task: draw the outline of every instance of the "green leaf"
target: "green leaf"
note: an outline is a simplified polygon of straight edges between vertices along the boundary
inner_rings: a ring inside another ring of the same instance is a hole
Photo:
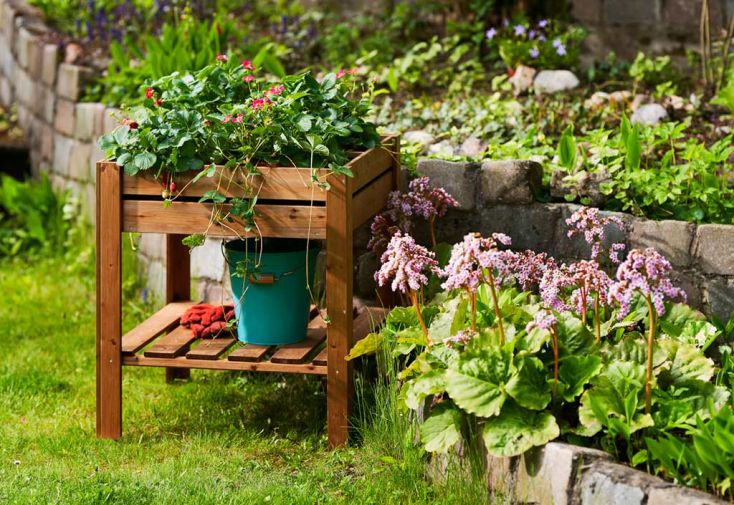
[[[634,125],[629,132],[625,145],[626,149],[625,166],[630,170],[639,170],[641,159],[641,143],[639,133],[639,129],[637,125]]]
[[[421,426],[420,429],[421,442],[424,444],[426,451],[436,453],[447,453],[461,438],[461,431],[462,413],[457,409],[439,404],[431,413],[431,414]]]
[[[668,359],[658,379],[662,383],[669,383],[678,386],[684,386],[694,381],[709,382],[713,376],[714,372],[714,364],[712,360],[703,355],[702,351],[691,345],[668,339],[660,340],[660,347],[667,353]]]
[[[209,190],[203,194],[199,201],[200,203],[203,202],[211,201],[215,203],[223,203],[227,201],[226,197],[217,190]]]
[[[185,245],[191,249],[203,245],[205,241],[205,235],[201,234],[194,234],[186,237],[182,240],[183,245]]]
[[[492,455],[500,457],[511,457],[520,455],[533,447],[544,445],[558,437],[561,432],[554,418],[549,412],[538,412],[524,409],[509,401],[498,416],[486,422],[483,429],[483,438],[488,451]]]
[[[152,167],[155,163],[157,158],[155,154],[146,151],[138,154],[135,156],[133,162],[138,169],[142,171],[146,170]]]
[[[461,408],[467,412],[482,417],[490,417],[498,415],[506,398],[505,386],[515,372],[512,362],[511,352],[494,349],[485,349],[480,351],[473,351],[464,353],[453,367],[449,368],[446,373],[446,390],[454,402]]]
[[[348,361],[365,355],[372,354],[382,349],[384,344],[384,337],[379,333],[369,333],[367,336],[360,340],[354,345],[345,359]]]
[[[406,406],[410,409],[414,410],[418,410],[426,397],[442,393],[445,391],[446,381],[446,369],[434,369],[420,375],[406,383],[401,393]]]
[[[526,357],[520,363],[518,367],[518,373],[513,376],[508,382],[505,389],[508,394],[522,407],[534,410],[542,410],[547,406],[551,399],[551,392],[547,377],[547,373],[543,364],[537,357]]]
[[[600,357],[592,355],[580,356],[573,355],[564,359],[559,368],[559,380],[565,384],[565,389],[563,393],[564,400],[572,403],[583,391],[585,386],[592,378],[598,374],[602,367],[602,362]]]
[[[463,328],[466,317],[468,304],[468,300],[462,296],[457,296],[442,304],[440,313],[435,316],[429,327],[429,335],[432,341],[439,342],[455,334]]]
[[[575,139],[573,133],[574,130],[573,125],[569,125],[563,132],[559,141],[558,152],[560,165],[572,171],[575,168],[577,155],[577,149]]]
[[[306,132],[307,132],[311,129],[312,125],[311,116],[305,115],[299,119],[297,124],[301,131]]]

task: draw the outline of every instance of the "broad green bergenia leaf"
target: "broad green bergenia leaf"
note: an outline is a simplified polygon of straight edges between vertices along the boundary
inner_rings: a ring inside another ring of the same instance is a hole
[[[462,414],[458,409],[451,407],[442,405],[436,407],[420,428],[421,441],[428,452],[447,453],[461,438],[461,428]]]
[[[659,375],[658,379],[662,386],[670,384],[678,386],[682,386],[694,381],[699,381],[706,382],[710,381],[714,373],[714,364],[712,360],[704,356],[701,351],[692,345],[669,339],[665,339],[660,342],[660,346],[667,354],[668,359]]]
[[[407,407],[413,410],[417,410],[426,397],[444,392],[446,387],[446,369],[436,369],[424,373],[405,383],[402,390],[401,394]]]
[[[598,374],[602,367],[601,357],[592,355],[584,356],[570,356],[563,361],[559,369],[559,379],[565,386],[563,393],[564,401],[573,402],[583,391],[585,386],[592,378]]]
[[[487,449],[490,454],[500,457],[510,457],[522,454],[533,447],[546,444],[559,436],[559,428],[553,416],[547,412],[539,412],[524,409],[509,401],[502,410],[500,415],[487,421],[483,429],[483,438]]]
[[[512,355],[511,351],[495,349],[477,351],[465,353],[446,373],[446,391],[456,404],[467,412],[482,417],[490,417],[498,415],[506,398],[505,386],[516,372],[515,368],[512,363]]]
[[[514,375],[508,382],[505,389],[508,394],[521,406],[533,410],[542,410],[547,406],[551,399],[551,392],[548,380],[547,372],[542,362],[537,357],[527,357],[522,360],[518,366],[518,373]]]

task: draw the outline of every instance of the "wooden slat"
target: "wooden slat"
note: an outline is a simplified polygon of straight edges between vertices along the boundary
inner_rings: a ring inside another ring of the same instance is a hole
[[[197,340],[192,330],[182,326],[178,326],[172,331],[159,339],[149,348],[144,353],[145,357],[158,358],[172,358],[184,355],[189,350],[191,343]]]
[[[188,352],[186,354],[186,358],[191,359],[216,360],[236,342],[235,338],[221,337],[219,338],[201,340],[198,345]]]
[[[188,247],[183,244],[184,235],[165,235],[165,274],[166,288],[165,295],[167,303],[190,300],[191,298],[190,251]],[[177,368],[175,369],[166,369],[165,373],[166,381],[170,383],[177,379],[186,379],[190,378],[190,370]]]
[[[309,324],[306,339],[298,343],[281,346],[271,356],[270,361],[274,363],[304,363],[309,355],[319,346],[323,343],[326,337],[326,324],[320,316],[313,319]]]
[[[176,175],[174,179],[178,190],[177,197],[200,197],[209,190],[217,190],[227,197],[258,196],[259,200],[272,199],[314,201],[325,201],[326,197],[325,190],[312,182],[312,171],[308,168],[278,167],[263,167],[259,168],[261,175],[247,174],[240,170],[230,170],[218,165],[216,175],[212,177],[203,177],[195,183],[190,183],[196,175],[195,172]],[[139,195],[152,196],[160,196],[162,192],[161,183],[151,177],[135,176],[122,178],[124,195],[133,196]],[[328,170],[320,170],[315,173],[320,180],[325,180]]]
[[[242,236],[246,235],[242,224],[237,220],[224,226],[216,224],[209,227],[212,211],[212,204],[188,202],[174,202],[165,209],[162,202],[150,201],[126,200],[123,204],[123,231],[181,234],[203,233],[205,230],[210,237],[237,237],[238,233]],[[255,220],[263,237],[281,237],[321,239],[325,237],[326,207],[291,205],[256,205],[257,216]]]
[[[313,360],[312,363],[317,366],[327,366],[328,358],[328,348],[325,346],[317,355]]]
[[[351,190],[353,193],[358,191],[385,171],[391,168],[393,163],[393,153],[385,147],[378,147],[365,152],[360,155],[351,161],[349,165],[353,174],[353,178],[351,178]]]
[[[251,344],[247,344],[239,347],[229,354],[227,358],[232,361],[245,362],[254,362],[261,361],[271,348],[270,346],[263,346]]]
[[[157,337],[177,326],[180,318],[188,308],[196,304],[196,302],[187,301],[185,302],[179,302],[169,303],[142,323],[122,337],[122,354],[134,354],[140,350]]]
[[[381,211],[386,205],[389,193],[392,191],[393,183],[393,179],[392,172],[388,169],[385,173],[358,193],[354,195],[353,202],[353,226],[355,229]]]
[[[269,361],[257,362],[240,362],[223,359],[213,360],[188,359],[182,356],[175,358],[151,358],[138,355],[123,357],[122,365],[131,366],[139,366],[221,370],[229,370],[259,372],[292,373],[297,374],[327,375],[327,367],[316,366],[310,363],[298,364],[273,363]]]

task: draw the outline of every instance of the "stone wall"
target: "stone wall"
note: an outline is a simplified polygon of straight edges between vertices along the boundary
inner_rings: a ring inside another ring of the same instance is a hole
[[[662,479],[614,462],[607,453],[566,444],[552,442],[541,448],[532,449],[522,456],[513,458],[498,458],[487,456],[487,481],[489,489],[506,503],[546,505],[717,505],[727,503],[709,494],[675,485]]]
[[[540,190],[542,167],[536,163],[528,161],[486,161],[482,164],[423,159],[418,162],[418,172],[430,177],[433,185],[445,187],[459,202],[460,208],[439,221],[437,231],[440,241],[457,242],[469,231],[478,231],[483,233],[504,232],[513,238],[513,248],[543,251],[563,261],[588,259],[590,251],[580,237],[567,238],[565,221],[579,206],[565,203],[538,203],[534,195]],[[606,233],[608,242],[625,242],[627,250],[635,248],[655,247],[669,259],[675,268],[675,280],[686,292],[690,304],[726,321],[734,308],[734,226],[713,224],[698,225],[686,222],[669,220],[659,221],[637,218],[627,214],[613,213],[625,222],[628,231],[624,235],[612,226]],[[359,293],[364,296],[374,289],[374,284],[369,282],[377,261],[371,254],[362,252],[357,261],[359,272],[356,285]]]
[[[104,158],[104,154],[95,143],[99,136],[114,129],[119,123],[119,112],[98,103],[83,103],[79,101],[85,84],[91,76],[91,70],[81,66],[63,63],[63,50],[58,44],[47,42],[54,39],[36,11],[20,0],[0,0],[0,104],[6,107],[17,106],[19,125],[28,138],[32,168],[35,175],[46,173],[56,189],[67,190],[79,200],[88,220],[93,223],[95,218],[95,192],[96,162]],[[227,293],[224,289],[226,273],[218,241],[209,241],[192,254],[192,271],[199,297],[208,300],[217,300]],[[138,247],[143,273],[147,278],[148,292],[161,300],[165,284],[163,263],[164,243],[162,234],[143,234]]]

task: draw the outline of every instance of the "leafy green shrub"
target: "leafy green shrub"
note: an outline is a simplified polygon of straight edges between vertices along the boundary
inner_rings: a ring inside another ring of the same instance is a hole
[[[45,174],[40,181],[19,182],[3,174],[0,178],[0,256],[14,256],[35,249],[55,250],[66,247],[69,233],[76,217],[74,207],[65,194],[58,194],[54,192],[48,179]]]

